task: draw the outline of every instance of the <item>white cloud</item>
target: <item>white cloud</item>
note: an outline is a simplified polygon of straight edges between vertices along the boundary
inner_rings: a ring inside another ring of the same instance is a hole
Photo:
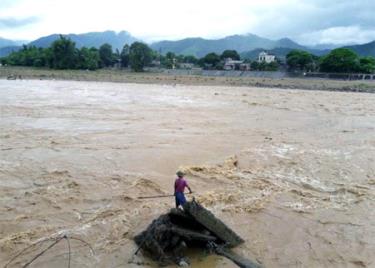
[[[94,31],[113,30],[117,31],[126,30],[135,36],[148,41],[163,39],[178,39],[191,36],[198,37],[214,38],[234,34],[253,33],[270,38],[290,37],[299,40],[314,40],[320,36],[326,36],[322,33],[326,29],[357,26],[363,36],[362,40],[373,37],[366,29],[375,27],[372,12],[375,8],[375,1],[363,0],[333,0],[329,1],[317,0],[237,0],[230,1],[214,0],[104,0],[0,0],[0,18],[9,18],[24,19],[30,17],[36,17],[40,20],[32,25],[27,25],[23,27],[2,29],[0,36],[17,39],[33,39],[53,33],[80,33]],[[338,43],[342,40],[336,35]]]
[[[333,27],[309,33],[302,34],[298,39],[299,42],[303,44],[308,44],[312,45],[321,44],[341,44],[364,43],[368,42],[371,40],[375,40],[375,28],[371,29],[364,29],[359,26],[349,26],[347,27]]]

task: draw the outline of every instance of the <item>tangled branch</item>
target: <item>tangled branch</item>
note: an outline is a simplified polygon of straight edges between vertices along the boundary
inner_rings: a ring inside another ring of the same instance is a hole
[[[74,237],[69,237],[68,235],[64,234],[64,235],[57,237],[51,238],[46,238],[42,240],[38,241],[34,243],[22,250],[9,260],[9,261],[4,267],[4,268],[8,268],[11,263],[12,263],[17,259],[22,256],[31,248],[41,244],[47,241],[49,241],[53,240],[55,241],[51,244],[45,249],[40,252],[36,255],[30,260],[21,267],[26,268],[28,267],[36,260],[48,251],[54,247],[60,242],[65,239],[67,241],[68,251],[68,268],[72,267],[71,266],[71,247],[70,240],[75,240],[79,241],[89,248],[92,255],[94,256],[95,254],[93,248],[89,243],[84,240],[80,238]]]

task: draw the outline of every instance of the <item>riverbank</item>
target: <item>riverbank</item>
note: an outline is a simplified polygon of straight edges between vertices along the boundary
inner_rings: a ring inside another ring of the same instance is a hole
[[[177,84],[186,85],[198,85],[256,87],[261,87],[285,89],[294,89],[317,90],[330,91],[375,93],[375,82],[371,81],[344,81],[325,79],[299,78],[272,78],[250,77],[221,77],[194,75],[177,75],[152,72],[136,73],[124,70],[104,69],[93,71],[71,70],[56,70],[21,67],[0,67],[0,78],[44,80],[60,80],[83,81],[95,81],[125,83],[158,84],[173,85]]]

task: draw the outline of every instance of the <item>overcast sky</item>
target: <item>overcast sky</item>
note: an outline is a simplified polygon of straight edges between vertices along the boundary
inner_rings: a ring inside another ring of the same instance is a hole
[[[251,33],[273,39],[288,37],[303,44],[336,43],[334,44],[363,43],[375,40],[375,0],[235,0],[229,1],[211,0],[61,0],[0,0],[0,37],[23,40],[31,40],[54,33],[81,33],[95,31],[113,30],[118,31],[125,30],[137,37],[149,42],[164,39],[179,39],[187,37],[194,37],[217,38],[229,35]]]

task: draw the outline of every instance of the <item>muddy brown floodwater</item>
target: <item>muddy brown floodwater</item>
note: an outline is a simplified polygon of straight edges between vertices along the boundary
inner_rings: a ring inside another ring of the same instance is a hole
[[[375,94],[367,94],[257,88],[204,86],[172,86],[87,82],[37,81],[12,81],[0,80],[0,265],[5,265],[18,251],[45,238],[66,234],[83,239],[92,245],[95,255],[81,241],[71,240],[72,267],[139,267],[135,262],[147,267],[156,265],[140,254],[133,263],[128,263],[136,247],[132,238],[155,218],[175,204],[172,198],[140,200],[136,197],[172,193],[175,170],[184,169],[197,199],[245,239],[245,243],[236,249],[237,253],[262,263],[264,267],[375,267]],[[36,267],[68,267],[68,244],[63,241],[32,263]],[[232,263],[222,258],[199,252],[189,252],[193,267],[233,267]],[[18,267],[31,259],[51,242],[44,242],[26,252],[9,267]]]

